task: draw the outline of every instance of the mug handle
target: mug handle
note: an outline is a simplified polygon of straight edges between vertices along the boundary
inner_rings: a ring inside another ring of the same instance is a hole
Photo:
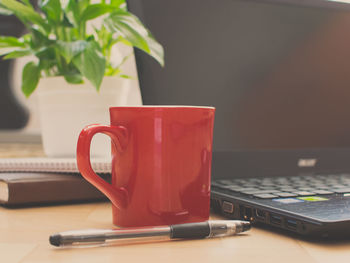
[[[90,158],[90,151],[91,141],[94,135],[98,133],[102,133],[108,135],[111,139],[117,150],[121,152],[126,147],[128,140],[128,132],[126,128],[122,126],[114,126],[94,124],[85,127],[81,132],[78,139],[77,148],[77,162],[78,168],[83,177],[108,197],[112,203],[116,206],[120,208],[126,206],[128,198],[128,194],[126,188],[117,188],[108,183],[95,173],[92,168]]]

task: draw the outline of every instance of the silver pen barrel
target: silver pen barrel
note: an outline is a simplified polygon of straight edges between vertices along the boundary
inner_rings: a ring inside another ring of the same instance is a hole
[[[114,229],[91,229],[71,231],[61,232],[50,236],[50,243],[55,246],[62,246],[81,245],[96,244],[96,245],[105,243],[109,241],[115,241],[123,239],[139,239],[156,238],[165,237],[170,238],[170,226],[161,226],[159,227],[136,228]]]

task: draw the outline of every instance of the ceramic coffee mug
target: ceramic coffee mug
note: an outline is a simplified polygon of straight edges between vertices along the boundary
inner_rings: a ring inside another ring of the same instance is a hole
[[[110,119],[111,125],[91,125],[82,130],[78,140],[77,151],[77,161],[80,172],[86,179],[106,195],[112,202],[113,223],[120,227],[165,225],[183,223],[204,221],[209,219],[210,195],[210,183],[212,148],[213,129],[215,108],[209,107],[175,106],[142,106],[138,107],[110,107]],[[112,143],[112,173],[111,183],[107,183],[92,170],[90,160],[90,146],[92,138],[96,133],[103,133],[111,137]]]

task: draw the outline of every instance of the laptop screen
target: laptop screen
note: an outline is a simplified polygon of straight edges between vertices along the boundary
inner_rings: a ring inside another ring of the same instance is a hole
[[[274,1],[216,0],[179,0],[175,1],[153,0],[128,0],[129,10],[138,15],[165,49],[165,67],[161,68],[155,61],[140,52],[136,53],[140,85],[144,104],[210,105],[217,107],[214,132],[214,152],[239,152],[290,151],[294,152],[323,149],[350,149],[350,5],[323,1],[311,1],[304,5]],[[313,154],[298,157],[313,158]]]

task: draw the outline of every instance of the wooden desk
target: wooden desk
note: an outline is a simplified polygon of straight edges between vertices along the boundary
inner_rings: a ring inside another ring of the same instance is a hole
[[[90,228],[109,228],[113,227],[111,223],[112,219],[110,203],[93,203],[87,204],[11,209],[0,207],[0,262],[9,263],[15,262],[28,263],[83,262],[81,263],[98,262],[165,262],[169,263],[174,262],[254,262],[262,263],[285,262],[305,262],[309,263],[318,262],[350,262],[350,239],[341,241],[306,241],[294,236],[290,236],[276,232],[255,228],[245,234],[231,237],[201,240],[166,241],[105,247],[62,249],[51,246],[48,241],[49,236],[54,233],[67,230]]]
[[[328,262],[350,262],[350,241],[332,242],[310,242],[273,232],[255,228],[243,235],[223,238],[200,240],[170,241],[104,247],[65,249],[56,248],[50,245],[48,241],[49,236],[56,232],[75,229],[94,228],[112,228],[110,203],[95,203],[93,204],[67,205],[58,206],[14,209],[0,208],[0,254],[1,262],[8,263],[16,262],[27,263],[81,262],[85,263],[94,262],[169,262],[257,262],[261,263],[282,262]]]

